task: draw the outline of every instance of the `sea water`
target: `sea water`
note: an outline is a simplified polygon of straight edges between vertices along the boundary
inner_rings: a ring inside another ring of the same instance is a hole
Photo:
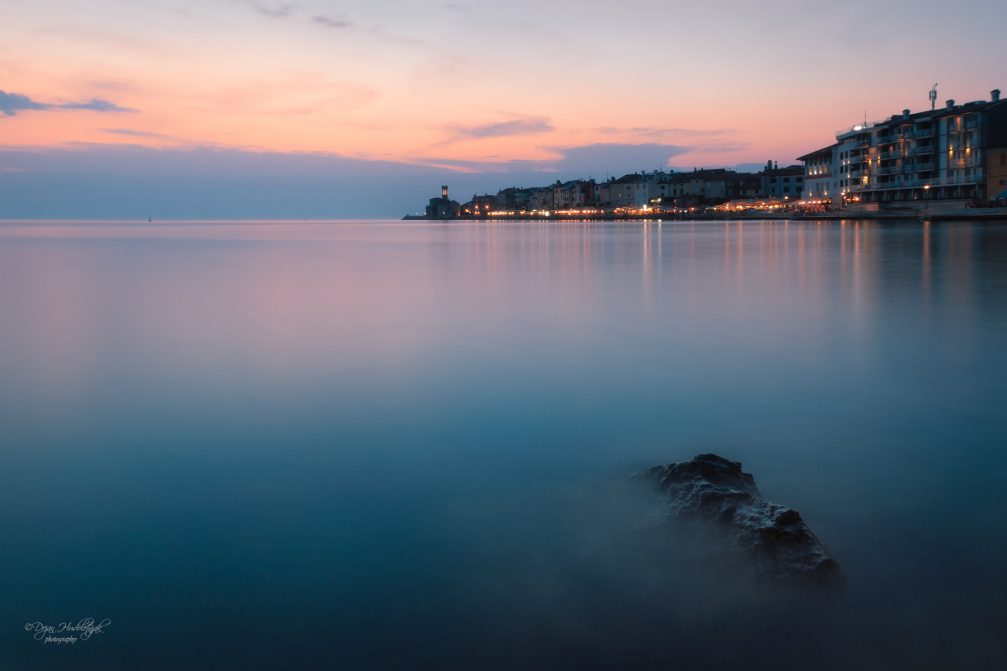
[[[974,223],[791,221],[595,223],[332,222],[3,222],[0,234],[0,666],[6,670],[684,668],[991,669],[1003,659],[1007,487],[1007,227]],[[611,496],[611,486],[641,468],[705,452],[741,461],[767,498],[798,510],[843,565],[847,587],[833,600],[796,597],[786,604],[702,581],[664,549],[634,540],[634,516]],[[73,630],[39,641],[31,625],[78,624],[91,617],[100,630],[85,638]]]

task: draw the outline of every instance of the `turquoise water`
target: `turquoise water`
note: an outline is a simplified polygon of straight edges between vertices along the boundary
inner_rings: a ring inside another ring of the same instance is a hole
[[[1007,228],[992,225],[847,222],[445,224],[386,222],[0,223],[0,669],[538,668],[838,668],[990,668],[1003,654],[1007,413]],[[612,515],[606,487],[638,469],[711,451],[743,462],[767,498],[797,508],[843,563],[848,585],[840,600],[769,609],[749,596],[697,590],[671,565],[647,565]],[[109,618],[106,631],[72,645],[40,644],[24,624]]]

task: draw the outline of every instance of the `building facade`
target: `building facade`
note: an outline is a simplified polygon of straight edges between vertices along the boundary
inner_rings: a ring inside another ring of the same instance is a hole
[[[496,208],[502,210],[528,210],[533,190],[526,188],[511,187],[498,192],[496,199]]]
[[[834,164],[837,151],[837,143],[797,158],[804,164],[804,176],[802,196],[804,200],[821,201],[829,201],[834,195],[839,193],[838,180],[835,174]]]
[[[541,211],[546,211],[554,209],[554,191],[553,187],[542,187],[533,189],[530,195],[528,207],[532,210]]]
[[[1000,100],[1000,90],[993,90],[988,101],[977,101],[959,105],[949,99],[943,107],[917,113],[906,110],[883,121],[858,125],[836,134],[837,144],[803,156],[806,190],[805,197],[811,199],[830,198],[834,207],[856,206],[868,208],[923,206],[932,201],[963,206],[991,201],[997,197],[1000,177],[992,178],[992,171],[998,170],[998,148],[1007,146],[1007,102]]]
[[[473,194],[473,199],[461,206],[462,214],[469,216],[486,216],[497,207],[497,196],[488,194],[482,195],[477,195]]]
[[[593,180],[573,180],[563,183],[557,182],[553,189],[553,197],[554,207],[558,210],[582,207],[592,203],[595,197],[595,184]]]
[[[803,192],[805,177],[805,168],[799,165],[788,166],[780,169],[778,165],[770,161],[760,175],[760,195],[767,198],[783,199],[792,198],[800,198]]]

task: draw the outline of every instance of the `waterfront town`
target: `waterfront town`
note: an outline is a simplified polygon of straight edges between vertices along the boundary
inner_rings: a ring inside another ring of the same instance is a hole
[[[425,214],[406,219],[488,219],[595,218],[628,219],[683,216],[790,216],[827,217],[970,216],[978,218],[1005,218],[1007,212],[1007,105],[998,89],[990,91],[989,99],[962,103],[950,100],[938,106],[936,86],[930,91],[931,109],[915,113],[908,109],[880,121],[859,123],[836,133],[834,142],[797,158],[798,164],[782,166],[771,160],[758,173],[742,172],[725,168],[640,172],[602,181],[579,179],[535,187],[508,187],[495,194],[475,195],[465,203],[451,199],[447,185],[426,207]]]

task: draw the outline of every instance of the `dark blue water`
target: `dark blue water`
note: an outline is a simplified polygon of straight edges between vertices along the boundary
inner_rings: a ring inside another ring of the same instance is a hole
[[[0,669],[252,669],[729,668],[991,669],[1003,660],[1007,585],[1007,410],[1007,228],[980,224],[793,222],[602,224],[341,223],[0,224]],[[710,451],[744,462],[767,498],[797,508],[843,563],[848,585],[839,599],[781,603],[698,582],[651,547],[635,544],[606,489],[637,469]],[[35,641],[24,625],[109,618],[105,631],[70,646]]]

